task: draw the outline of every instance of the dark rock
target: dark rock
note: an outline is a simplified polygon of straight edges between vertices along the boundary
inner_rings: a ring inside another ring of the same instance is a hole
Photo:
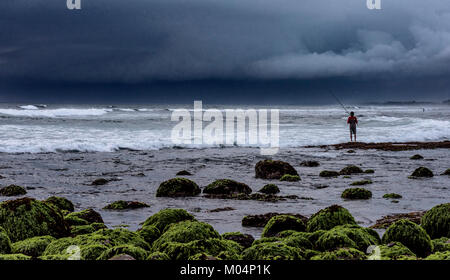
[[[270,160],[264,160],[258,162],[255,167],[255,176],[256,178],[267,179],[280,179],[283,175],[287,174],[292,175],[298,175],[297,171],[288,163],[287,162]]]
[[[268,184],[264,186],[263,187],[263,188],[258,191],[265,194],[275,194],[280,192],[280,189],[274,184]]]
[[[413,172],[411,176],[412,178],[427,177],[432,177],[434,176],[433,172],[429,169],[425,167],[419,167]]]
[[[209,212],[214,213],[218,212],[231,211],[237,210],[235,208],[229,207],[226,207],[222,208],[218,208],[206,211]]]
[[[85,210],[71,213],[66,216],[65,215],[65,220],[71,225],[85,225],[95,223],[104,223],[104,222],[100,214],[94,210],[90,208]]]
[[[110,204],[103,208],[103,209],[114,210],[119,210],[136,209],[141,208],[150,207],[150,206],[144,203],[136,201],[127,201],[119,200],[121,201],[116,201]]]
[[[412,156],[409,158],[412,160],[420,160],[425,158],[419,154],[416,154]]]
[[[176,176],[190,176],[192,175],[189,171],[183,170],[178,172],[177,171]]]
[[[302,179],[297,175],[292,175],[287,174],[283,175],[280,179],[280,181],[295,182],[299,181]]]
[[[91,185],[98,186],[107,184],[109,182],[108,180],[103,178],[101,178],[94,180],[91,184]]]
[[[74,211],[74,207],[73,203],[69,200],[65,198],[53,196],[48,198],[44,201],[47,203],[52,204],[57,207],[61,210],[66,210],[64,211],[72,212]]]
[[[333,177],[338,177],[339,175],[339,173],[335,171],[323,170],[325,171],[321,171],[319,175],[321,177],[328,177],[326,178]]]
[[[349,188],[345,190],[344,191],[341,195],[342,198],[347,199],[370,199],[372,196],[372,192],[366,189],[362,188]]]
[[[174,178],[164,182],[160,184],[159,188],[158,188],[156,196],[159,197],[177,197],[194,196],[198,195],[201,191],[198,185],[194,182],[188,179],[184,178]]]
[[[350,165],[344,168],[339,172],[341,176],[342,175],[349,175],[363,173],[364,171],[360,168],[354,165]]]
[[[25,195],[27,192],[23,187],[15,185],[10,185],[0,189],[0,196],[16,196]]]
[[[255,240],[253,236],[248,234],[244,234],[239,232],[229,232],[231,233],[226,233],[222,234],[222,237],[225,239],[237,242],[240,245],[245,249],[251,247],[254,241]]]
[[[398,199],[402,198],[402,196],[398,194],[394,193],[387,193],[389,194],[385,194],[384,193],[383,198],[387,198]]]
[[[264,228],[262,233],[262,237],[274,237],[278,233],[287,230],[292,230],[302,232],[306,230],[305,224],[301,219],[294,216],[286,215],[278,215],[271,218],[268,222]]]
[[[309,167],[316,167],[320,166],[320,163],[317,161],[304,161],[300,163],[300,166]]]
[[[421,212],[415,212],[398,214],[383,216],[381,219],[377,220],[375,225],[370,226],[370,228],[379,229],[384,229],[388,227],[392,224],[401,219],[406,219],[411,221],[417,224],[420,224],[422,216],[426,213],[423,211],[419,211]]]
[[[110,260],[117,260],[121,261],[128,260],[137,260],[131,256],[127,254],[119,254],[121,255],[117,255],[109,259]]]
[[[238,194],[249,194],[253,191],[251,189],[248,185],[233,180],[225,179],[219,179],[210,184],[204,188],[203,193],[208,194],[219,194],[223,195]]]

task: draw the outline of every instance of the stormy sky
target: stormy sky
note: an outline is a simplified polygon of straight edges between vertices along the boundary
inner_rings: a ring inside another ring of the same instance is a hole
[[[76,11],[66,9],[66,0],[0,0],[0,102],[32,101],[79,102],[97,101],[152,102],[188,102],[200,98],[207,102],[281,103],[285,104],[318,103],[332,102],[329,92],[337,93],[347,102],[398,100],[428,100],[441,101],[450,97],[450,0],[382,0],[382,10],[370,10],[366,8],[366,0],[82,0],[82,10]]]

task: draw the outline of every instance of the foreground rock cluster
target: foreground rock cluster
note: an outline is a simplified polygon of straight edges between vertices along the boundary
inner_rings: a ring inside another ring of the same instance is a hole
[[[308,218],[299,215],[283,214],[276,214],[259,217],[260,226],[264,226],[261,238],[256,240],[250,235],[236,232],[220,234],[209,224],[196,220],[194,216],[182,209],[164,209],[146,219],[138,231],[132,231],[122,228],[110,229],[106,227],[100,214],[91,209],[73,212],[73,204],[66,199],[54,197],[41,201],[26,197],[0,203],[0,260],[75,260],[108,260],[112,259],[127,260],[358,260],[373,259],[402,260],[421,259],[430,260],[441,259],[450,260],[450,204],[441,204],[427,211],[421,220],[421,225],[404,219],[398,220],[387,228],[385,233],[381,238],[373,229],[360,227],[348,210],[338,205],[334,205],[321,210]]]

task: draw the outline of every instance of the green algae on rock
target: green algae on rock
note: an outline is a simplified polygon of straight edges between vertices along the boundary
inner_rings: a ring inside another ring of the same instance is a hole
[[[198,195],[201,191],[199,187],[196,183],[191,180],[184,178],[175,178],[167,180],[161,183],[157,190],[156,197],[177,197],[194,196]]]
[[[9,254],[11,251],[11,242],[7,234],[6,230],[4,230],[1,226],[0,229],[0,254]]]
[[[434,176],[433,172],[429,169],[425,167],[419,167],[411,174],[410,178],[427,178],[432,177]]]
[[[84,225],[79,225],[71,226],[71,235],[75,236],[77,235],[93,233],[101,229],[105,229],[107,228],[105,224],[101,223],[90,223],[92,224]]]
[[[261,188],[258,192],[260,192],[266,194],[276,194],[280,192],[280,190],[277,185],[273,184],[267,184]]]
[[[119,200],[107,205],[102,209],[111,210],[121,210],[136,209],[150,207],[150,206],[144,203],[136,201],[127,201]]]
[[[440,237],[442,238],[432,240],[433,248],[433,253],[437,252],[441,252],[450,251],[450,238],[444,237]]]
[[[253,191],[251,189],[248,185],[233,180],[227,179],[219,179],[208,185],[204,188],[203,193],[208,194],[228,195],[235,194],[249,194]]]
[[[46,235],[48,236],[40,236],[34,237],[14,243],[12,245],[12,252],[16,254],[20,253],[29,256],[36,258],[42,255],[46,248],[52,241],[56,240],[56,238]]]
[[[161,235],[161,233],[159,229],[155,226],[151,225],[148,225],[144,226],[136,232],[150,245],[152,245],[154,241],[158,239]]]
[[[364,171],[359,167],[354,165],[350,165],[345,167],[338,173],[341,175],[349,175],[363,173]]]
[[[72,245],[80,247],[80,258],[83,260],[95,260],[99,258],[102,253],[111,248],[122,245],[127,245],[141,248],[147,252],[150,248],[149,244],[140,236],[136,233],[122,228],[112,230],[110,229],[103,229],[93,233],[80,235],[73,237],[69,237],[58,239],[50,243],[44,251],[43,256],[64,255],[68,254],[67,250]]]
[[[380,239],[377,233],[371,229],[361,227],[357,225],[348,225],[348,224],[335,227],[322,234],[319,238],[316,243],[316,247],[322,251],[329,251],[334,250],[340,248],[354,248],[359,250],[364,251],[371,245],[376,245],[380,243]]]
[[[398,199],[402,198],[402,196],[398,194],[394,193],[386,193],[388,194],[384,194],[383,197],[384,198]]]
[[[348,210],[341,206],[337,205],[333,205],[323,209],[311,216],[307,223],[307,232],[314,232],[320,230],[327,230],[331,229],[336,226],[340,225],[351,224],[356,224],[355,220]]]
[[[319,176],[322,177],[330,178],[331,177],[337,177],[339,176],[339,172],[327,170],[324,170],[320,172]]]
[[[94,223],[104,223],[102,218],[100,214],[94,210],[90,208],[78,212],[74,212],[69,214],[64,217],[65,221],[71,225],[71,226],[76,225],[86,225]]]
[[[23,187],[16,185],[10,185],[0,189],[0,196],[19,196],[24,195],[28,192]]]
[[[391,242],[391,243],[380,245],[372,251],[372,253],[368,258],[368,259],[389,260],[397,260],[404,259],[408,257],[416,258],[416,255],[408,248],[406,246],[399,242]]]
[[[172,224],[187,220],[192,221],[196,221],[193,215],[189,214],[186,210],[182,209],[163,209],[153,215],[146,220],[143,224],[143,226],[147,226],[151,225],[155,226],[162,234],[164,232],[166,227]]]
[[[148,255],[147,260],[170,260],[170,258],[166,253],[160,252],[156,251],[158,252],[154,252]]]
[[[267,242],[265,243],[261,243],[250,247],[243,251],[242,256],[242,260],[301,260],[305,259],[300,249],[289,246],[282,242]]]
[[[222,238],[224,239],[233,241],[237,243],[243,247],[245,249],[251,246],[255,240],[253,236],[249,234],[245,234],[238,232],[230,232],[222,234]]]
[[[445,204],[441,204],[434,207],[426,212],[423,216],[421,220],[421,225],[426,231],[432,239],[443,237],[450,237],[450,202]]]
[[[392,242],[397,241],[401,243],[407,247],[419,257],[424,257],[432,252],[432,245],[430,237],[424,229],[418,225],[410,221],[402,219],[393,224],[387,229],[382,238],[382,242],[385,244]]]
[[[298,175],[294,175],[287,174],[283,175],[280,179],[280,181],[295,182],[296,182],[301,180],[299,176]]]
[[[350,185],[355,186],[357,186],[370,184],[374,183],[370,180],[359,180],[361,181],[356,181],[350,184]]]
[[[372,192],[366,189],[362,188],[349,188],[345,190],[344,191],[341,195],[342,198],[347,199],[370,199],[372,196]]]
[[[31,260],[31,258],[32,257],[21,254],[0,254],[0,261],[16,261]]]
[[[278,233],[286,230],[305,231],[306,227],[304,223],[301,219],[294,216],[286,215],[279,215],[270,219],[264,228],[262,233],[262,237],[272,237],[274,236]]]
[[[368,169],[363,172],[367,174],[372,174],[376,172],[372,169]]]
[[[277,213],[271,212],[269,213],[257,215],[251,215],[245,216],[242,220],[242,226],[251,227],[263,227],[267,224],[269,220],[275,216],[282,215],[287,215],[294,216],[301,219],[304,223],[306,223],[308,219],[307,218],[303,216],[298,214],[284,213]]]
[[[368,257],[363,252],[357,249],[353,248],[340,248],[338,249],[333,251],[320,253],[312,257],[311,260],[364,260]]]
[[[170,225],[165,231],[158,239],[154,241],[153,246],[153,251],[164,251],[159,249],[166,243],[173,242],[182,243],[186,243],[197,240],[203,240],[211,238],[220,238],[219,234],[212,226],[208,224],[203,222],[193,221],[182,221],[175,224]]]
[[[63,197],[62,197],[53,196],[48,198],[43,202],[54,205],[62,211],[64,210],[69,212],[73,212],[74,211],[74,207],[73,203],[69,200]]]
[[[0,204],[0,226],[4,228],[12,242],[15,242],[36,236],[49,235],[59,238],[69,235],[69,226],[64,220],[63,216],[60,211],[45,203],[31,198],[21,198],[21,199],[6,201]]]
[[[279,179],[286,174],[299,176],[297,172],[289,163],[277,160],[263,160],[258,162],[255,166],[255,177],[263,179]]]
[[[450,260],[450,251],[447,251],[443,252],[437,252],[426,257],[425,260]]]

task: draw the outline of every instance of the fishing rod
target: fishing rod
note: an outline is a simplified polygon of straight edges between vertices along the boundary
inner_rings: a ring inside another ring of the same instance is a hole
[[[349,114],[348,110],[347,110],[340,100],[331,92],[330,93],[336,100],[343,108],[347,114]]]

